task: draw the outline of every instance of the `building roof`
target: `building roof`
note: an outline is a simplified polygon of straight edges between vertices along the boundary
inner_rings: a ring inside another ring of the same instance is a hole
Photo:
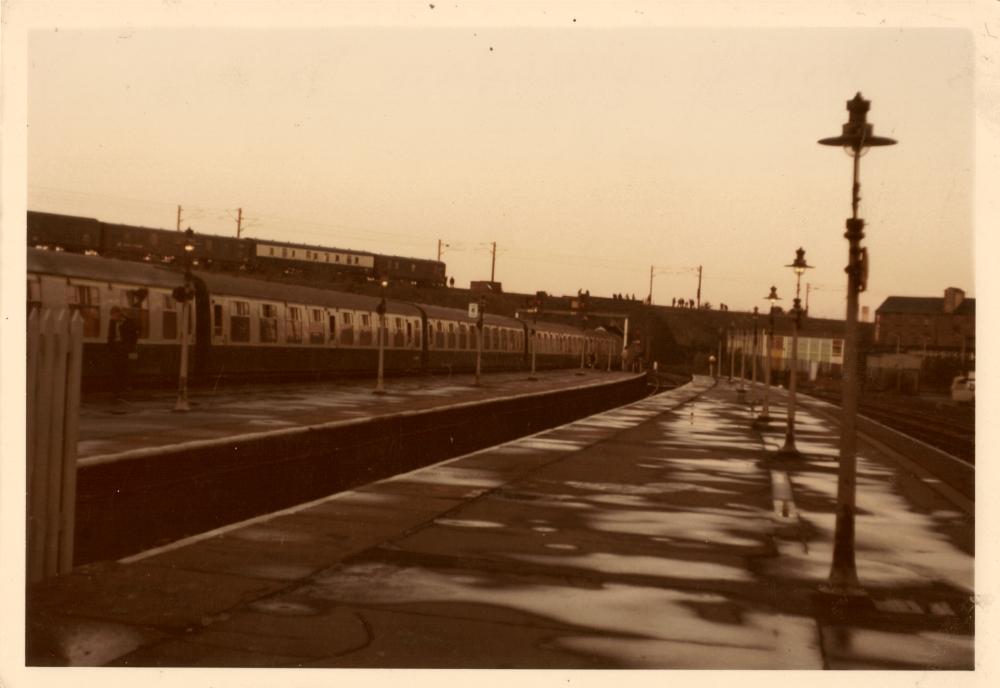
[[[908,314],[944,314],[944,297],[914,297],[890,296],[877,308],[876,313]],[[975,298],[964,298],[954,313],[960,315],[975,315]]]

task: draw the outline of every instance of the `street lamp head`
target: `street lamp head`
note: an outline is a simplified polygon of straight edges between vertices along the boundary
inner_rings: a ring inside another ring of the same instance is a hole
[[[846,103],[849,114],[849,121],[842,126],[842,132],[841,136],[819,139],[818,144],[843,147],[850,154],[863,154],[869,147],[893,145],[897,142],[893,139],[873,135],[873,125],[866,122],[866,116],[870,106],[870,102],[862,98],[859,91],[854,98]]]
[[[756,321],[759,315],[757,306],[754,306],[753,311],[753,319]]]
[[[770,294],[764,298],[770,302],[772,309],[777,301],[782,299],[777,295],[776,286],[772,286],[770,289]]]
[[[194,251],[193,237],[194,233],[192,229],[189,226],[184,233],[185,237],[185,241],[183,247],[184,251],[189,254]]]
[[[380,286],[384,289],[388,287],[389,283],[387,280],[383,279],[380,284],[382,285]]]
[[[813,266],[808,265],[804,257],[805,253],[804,249],[800,247],[796,252],[796,257],[792,264],[787,265],[784,267],[792,267],[795,274],[801,276],[807,269],[811,269]]]

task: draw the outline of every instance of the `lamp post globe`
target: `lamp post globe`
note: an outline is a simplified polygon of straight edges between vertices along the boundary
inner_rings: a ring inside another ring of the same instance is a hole
[[[852,216],[846,220],[846,231],[844,236],[849,242],[847,273],[847,304],[845,324],[841,406],[842,417],[838,469],[837,500],[833,555],[829,577],[822,589],[826,592],[842,596],[865,596],[857,575],[854,547],[856,480],[858,385],[857,372],[858,360],[857,341],[859,292],[866,290],[867,274],[867,250],[860,245],[864,235],[864,221],[857,216],[860,197],[860,159],[870,148],[894,145],[896,141],[890,138],[874,136],[872,125],[865,120],[871,104],[858,93],[846,104],[849,115],[848,122],[842,125],[841,135],[818,140],[821,145],[842,147],[852,158],[853,178],[851,196]]]

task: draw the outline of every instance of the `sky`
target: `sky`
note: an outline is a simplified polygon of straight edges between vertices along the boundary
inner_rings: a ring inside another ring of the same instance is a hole
[[[802,278],[814,316],[844,318],[847,250],[843,222],[850,214],[851,159],[840,150],[818,145],[816,139],[839,134],[848,101],[858,91],[873,103],[869,116],[877,134],[899,139],[898,146],[871,150],[861,163],[862,205],[871,264],[869,289],[861,299],[872,311],[889,295],[939,296],[952,285],[974,296],[972,204],[974,107],[972,34],[961,28],[791,28],[584,26],[567,15],[564,25],[275,28],[42,28],[27,35],[27,208],[172,229],[181,204],[183,226],[205,233],[235,235],[237,208],[242,208],[246,236],[434,259],[441,239],[448,271],[459,286],[490,277],[492,241],[497,243],[495,277],[509,291],[648,295],[652,265],[654,303],[695,297],[702,265],[702,300],[740,310],[764,305],[771,284],[789,302],[796,286],[789,265],[801,245],[814,268]]]

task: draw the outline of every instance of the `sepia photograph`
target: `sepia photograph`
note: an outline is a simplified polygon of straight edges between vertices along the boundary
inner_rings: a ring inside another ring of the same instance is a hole
[[[989,537],[991,473],[976,475],[976,458],[992,445],[989,415],[977,417],[977,329],[988,338],[997,156],[1000,2],[757,2],[19,2],[3,3],[3,471],[4,685],[133,685],[138,679],[221,685],[389,680],[381,670],[526,670],[523,681],[712,681],[709,670],[741,671],[730,679],[780,681],[861,679],[874,672],[892,684],[975,685],[988,681],[996,547]],[[508,674],[421,674],[428,681],[510,680]]]

